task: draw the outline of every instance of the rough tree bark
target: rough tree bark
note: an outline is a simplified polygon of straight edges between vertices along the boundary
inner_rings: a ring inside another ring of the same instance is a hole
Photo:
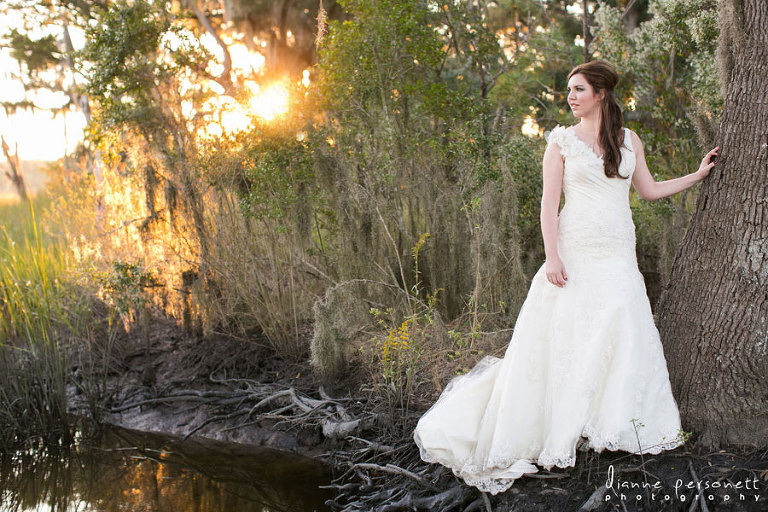
[[[716,143],[720,146],[720,157],[710,176],[703,182],[696,209],[673,266],[669,285],[662,295],[659,306],[659,328],[665,348],[673,390],[680,407],[684,429],[697,433],[703,446],[717,448],[728,445],[767,447],[768,443],[768,285],[768,33],[768,3],[763,0],[720,0],[719,7],[718,61],[725,100]]]

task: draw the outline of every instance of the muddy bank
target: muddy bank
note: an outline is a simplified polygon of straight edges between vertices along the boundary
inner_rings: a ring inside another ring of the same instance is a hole
[[[276,359],[265,347],[221,336],[208,339],[186,335],[170,321],[155,321],[148,342],[128,336],[117,344],[111,373],[107,376],[106,402],[99,415],[98,422],[140,431],[175,435],[184,438],[193,437],[267,447],[323,459],[323,454],[343,446],[345,436],[359,431],[373,419],[372,415],[357,417],[346,404],[354,402],[348,398],[333,398],[314,378],[308,365]],[[85,396],[73,385],[70,389],[71,413],[89,415]]]
[[[768,510],[768,451],[731,449],[710,453],[697,446],[695,437],[681,448],[657,455],[636,456],[623,452],[596,453],[581,446],[575,468],[556,468],[519,479],[508,492],[495,496],[484,495],[460,482],[445,467],[422,463],[407,427],[393,431],[390,412],[360,391],[366,382],[353,373],[333,388],[322,387],[312,374],[308,363],[279,360],[257,344],[219,336],[209,340],[185,335],[171,322],[156,322],[148,343],[128,342],[118,352],[117,363],[108,379],[109,399],[99,421],[137,430],[268,447],[309,456],[328,464],[334,476],[334,497],[327,502],[332,510],[462,510],[528,511],[687,510]],[[413,424],[429,403],[429,396],[406,415]],[[84,413],[82,398],[73,388],[73,407]]]

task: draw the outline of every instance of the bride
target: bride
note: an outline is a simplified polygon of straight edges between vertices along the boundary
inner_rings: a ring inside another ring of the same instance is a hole
[[[619,77],[609,62],[595,61],[576,66],[568,75],[568,102],[579,122],[571,127],[556,126],[550,133],[543,161],[543,191],[541,203],[541,223],[546,259],[533,278],[503,359],[487,356],[469,372],[450,381],[437,401],[420,419],[413,434],[423,460],[443,464],[470,485],[494,494],[507,490],[521,475],[538,472],[537,464],[545,468],[575,466],[577,444],[582,437],[594,451],[612,450],[654,454],[680,446],[684,441],[677,405],[673,396],[659,335],[636,258],[634,225],[628,199],[630,183],[642,198],[649,201],[673,195],[708,177],[719,148],[708,151],[696,173],[656,183],[645,162],[643,143],[633,131],[622,127],[622,113],[613,93]],[[565,194],[565,205],[558,215],[561,192]]]

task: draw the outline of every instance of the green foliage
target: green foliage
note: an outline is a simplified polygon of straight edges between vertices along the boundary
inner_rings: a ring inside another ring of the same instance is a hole
[[[449,106],[470,107],[462,98],[463,83],[456,81],[449,85],[440,80],[439,68],[443,60],[442,41],[436,32],[439,20],[436,13],[427,8],[427,3],[410,0],[387,0],[380,2],[351,0],[340,3],[352,18],[341,23],[334,20],[330,21],[328,35],[319,51],[319,61],[323,71],[323,96],[334,110],[342,111],[370,103],[390,111],[425,108],[424,112],[413,110],[413,115],[430,114],[452,118],[456,112]],[[422,104],[408,105],[407,101],[412,94],[425,99]],[[335,87],[342,84],[346,87]]]
[[[305,201],[310,198],[300,193],[305,190],[314,182],[314,171],[309,144],[289,134],[262,134],[258,140],[241,152],[242,182],[240,206],[244,214],[259,219],[268,219],[279,221],[283,229],[288,229],[286,219],[294,215],[299,205],[299,201]]]
[[[343,22],[330,21],[328,34],[318,52],[318,66],[322,72],[318,86],[325,107],[341,120],[342,130],[355,140],[362,143],[360,136],[374,129],[399,149],[401,158],[412,158],[420,146],[429,149],[445,148],[445,156],[478,149],[475,142],[483,131],[480,125],[472,126],[471,121],[482,121],[482,114],[490,108],[482,99],[477,76],[467,65],[481,65],[486,60],[498,60],[501,52],[498,46],[489,42],[489,34],[479,26],[481,20],[475,19],[466,28],[467,36],[481,42],[481,47],[466,56],[466,64],[450,57],[450,34],[445,34],[442,25],[448,19],[445,11],[433,8],[431,3],[412,0],[389,0],[381,2],[348,1],[342,3],[352,18]],[[443,136],[450,126],[462,126],[455,135]],[[457,7],[450,13],[461,17],[461,10]],[[366,153],[356,155],[365,159]]]
[[[575,38],[582,35],[581,20],[579,16],[568,13],[560,2],[545,3],[531,0],[506,0],[499,3],[494,16],[498,21],[494,22],[496,33],[504,33],[504,45],[511,56],[508,71],[500,76],[490,96],[496,103],[505,107],[513,130],[518,132],[529,115],[542,127],[547,128],[568,122],[571,118],[566,101],[566,77],[571,68],[583,61],[583,48],[575,44]]]
[[[28,72],[36,76],[39,72],[44,71],[58,64],[62,57],[56,45],[56,38],[52,35],[48,35],[36,40],[31,38],[28,34],[20,32],[15,28],[5,35],[8,45],[11,49],[11,57],[20,62],[25,64]]]
[[[102,114],[107,125],[133,122],[138,124],[157,122],[162,116],[160,112],[155,110],[152,93],[156,83],[166,79],[170,71],[169,66],[157,58],[163,35],[171,27],[167,16],[149,3],[140,0],[133,2],[121,1],[97,12],[97,19],[86,32],[87,44],[78,57],[80,67],[87,70],[87,83],[86,90],[90,96],[100,104],[103,110]]]
[[[102,274],[98,278],[104,292],[122,315],[145,308],[149,300],[145,289],[155,286],[159,286],[159,282],[152,272],[143,268],[140,264],[120,261],[112,261],[113,269],[110,273]]]
[[[66,407],[66,387],[70,379],[72,343],[87,329],[91,317],[92,305],[90,297],[76,286],[69,274],[70,266],[68,255],[59,244],[47,240],[41,235],[34,214],[34,205],[30,202],[25,213],[14,208],[4,209],[2,218],[10,224],[22,224],[30,227],[15,232],[17,237],[13,239],[3,224],[0,239],[0,447],[7,449],[12,445],[29,437],[67,431],[70,424]]]
[[[518,232],[516,239],[521,246],[520,250],[524,259],[524,270],[527,274],[531,275],[544,259],[544,249],[540,226],[540,211],[542,188],[542,177],[541,164],[543,147],[540,142],[521,135],[517,135],[511,139],[505,148],[506,166],[509,170],[516,194],[517,200],[515,215],[515,225]],[[509,238],[514,238],[510,232]]]
[[[87,45],[76,56],[77,64],[87,77],[86,90],[91,98],[100,108],[96,111],[99,122],[106,128],[127,124],[141,128],[151,133],[171,128],[174,121],[166,95],[173,78],[187,73],[190,68],[198,70],[211,60],[211,55],[180,23],[174,23],[175,18],[167,9],[170,5],[142,0],[129,1],[121,0],[95,11],[96,20],[86,28]],[[200,100],[205,100],[205,95],[200,93]]]
[[[630,34],[626,34],[623,27],[622,10],[602,3],[595,16],[598,30],[594,45],[599,54],[616,65],[626,84],[631,86],[631,94],[637,99],[637,111],[655,121],[654,132],[665,131],[664,135],[688,135],[692,130],[691,117],[697,111],[711,119],[718,119],[722,105],[715,64],[715,52],[718,33],[716,21],[717,7],[714,0],[652,0],[649,5],[650,18]]]
[[[487,20],[492,3],[481,2],[479,6],[406,0],[378,2],[346,2],[351,19],[331,24],[319,52],[318,102],[330,119],[320,128],[334,143],[331,148],[320,143],[316,152],[334,161],[321,169],[326,198],[329,246],[344,276],[380,276],[379,271],[395,266],[393,274],[401,287],[421,297],[429,290],[445,289],[446,295],[442,305],[453,317],[463,306],[469,273],[455,279],[456,270],[469,268],[473,252],[491,253],[490,243],[504,244],[512,234],[513,206],[506,202],[504,215],[490,213],[511,191],[500,190],[509,182],[500,158],[509,136],[504,109],[495,104],[490,95],[507,63]],[[419,260],[419,276],[405,269],[402,256],[427,231],[431,240]],[[483,233],[468,240],[465,221],[484,224]],[[460,207],[478,198],[484,205],[473,213]],[[483,265],[490,272],[494,265]],[[373,261],[368,255],[379,254]]]

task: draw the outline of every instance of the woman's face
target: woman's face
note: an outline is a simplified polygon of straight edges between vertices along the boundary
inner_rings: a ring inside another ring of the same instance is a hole
[[[588,117],[595,115],[600,107],[600,101],[602,94],[595,94],[593,89],[582,73],[577,73],[570,78],[567,88],[568,92],[567,100],[572,109],[574,116],[579,118]]]

